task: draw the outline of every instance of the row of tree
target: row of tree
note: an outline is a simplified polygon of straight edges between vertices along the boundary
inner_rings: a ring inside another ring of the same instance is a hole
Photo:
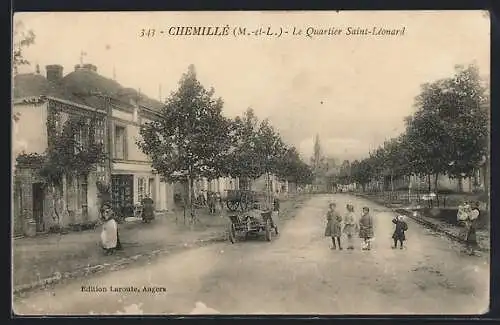
[[[437,188],[438,175],[445,174],[460,181],[465,177],[470,177],[480,167],[489,161],[489,95],[485,86],[480,77],[478,68],[474,65],[456,67],[455,74],[451,77],[423,85],[421,92],[415,99],[416,110],[414,114],[406,118],[406,129],[404,133],[397,137],[387,141],[373,152],[366,159],[345,164],[341,168],[339,180],[344,183],[356,182],[365,187],[370,181],[388,177],[392,180],[411,175],[427,176],[430,191],[433,178],[434,188]],[[485,175],[485,185],[487,185],[487,175]]]
[[[304,184],[311,182],[311,169],[301,159],[295,147],[286,145],[280,135],[266,119],[260,121],[250,108],[241,116],[231,119],[222,115],[223,101],[219,98],[215,98],[213,89],[207,90],[197,79],[194,66],[192,64],[180,80],[178,90],[171,94],[160,113],[162,117],[142,126],[140,132],[141,138],[137,143],[141,150],[151,158],[153,168],[169,181],[187,181],[191,188],[197,178],[205,177],[210,180],[226,176],[253,179],[272,174],[295,183]],[[192,196],[191,189],[188,195]]]

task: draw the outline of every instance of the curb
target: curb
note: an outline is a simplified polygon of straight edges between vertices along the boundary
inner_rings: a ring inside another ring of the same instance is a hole
[[[403,214],[413,220],[420,224],[437,232],[445,235],[449,238],[457,242],[464,244],[465,240],[459,235],[446,230],[438,224],[429,221],[417,216],[414,216],[409,210],[401,208],[391,208],[388,204],[380,202],[374,199],[364,195],[356,194],[355,195],[377,203],[389,208],[395,212]],[[478,251],[485,252],[489,252],[490,250],[489,248],[479,247]]]
[[[106,264],[90,266],[78,269],[68,272],[61,273],[57,272],[51,276],[29,284],[20,285],[13,288],[13,294],[16,295],[37,289],[45,288],[50,285],[54,285],[66,280],[77,278],[82,278],[92,274],[96,274],[108,270],[114,271],[121,269],[139,259],[144,258],[149,258],[172,252],[172,247],[168,248],[160,249],[141,254],[139,254],[121,259],[111,264]],[[193,242],[179,245],[174,247],[180,250],[206,246],[215,243],[227,242],[227,235],[225,231],[224,232],[214,234],[214,235],[204,239],[199,239]],[[297,207],[294,205],[291,209],[292,211]]]
[[[108,270],[113,271],[121,269],[130,264],[142,258],[149,258],[172,252],[172,251],[177,252],[175,248],[179,248],[178,252],[183,249],[188,249],[196,247],[202,247],[211,244],[225,241],[225,233],[220,235],[220,233],[206,239],[199,239],[190,244],[186,243],[182,246],[182,245],[177,246],[173,249],[169,248],[155,250],[145,253],[123,258],[111,264],[100,264],[77,269],[73,271],[61,273],[57,272],[51,276],[29,284],[20,285],[13,288],[13,295],[21,294],[30,291],[47,287],[49,285],[53,285],[62,282],[62,281],[77,278],[82,278],[92,274],[96,274]]]

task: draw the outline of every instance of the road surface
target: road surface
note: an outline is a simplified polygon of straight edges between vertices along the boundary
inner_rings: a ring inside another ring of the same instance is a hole
[[[188,250],[178,254],[158,258],[145,264],[132,266],[126,269],[62,284],[50,290],[35,292],[13,303],[16,314],[75,315],[104,314],[194,314],[198,313],[245,314],[478,314],[488,311],[489,291],[489,262],[487,257],[471,257],[461,253],[457,245],[409,220],[407,249],[391,249],[392,212],[367,200],[343,194],[315,196],[305,203],[282,228],[279,236],[269,243],[263,240],[251,240],[234,244],[224,243]],[[360,251],[360,245],[353,251],[330,250],[330,240],[324,237],[325,213],[330,200],[337,202],[338,210],[343,213],[348,202],[353,203],[358,214],[363,206],[369,206],[375,219],[375,240],[372,251]],[[139,292],[126,293],[112,292],[110,287],[135,287]],[[82,292],[82,286],[89,290],[98,288],[108,292]],[[144,286],[157,292],[143,292]]]

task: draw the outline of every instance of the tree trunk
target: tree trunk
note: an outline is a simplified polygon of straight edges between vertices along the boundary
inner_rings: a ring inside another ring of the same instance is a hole
[[[266,209],[268,209],[270,205],[270,201],[271,199],[270,194],[271,190],[270,177],[269,172],[266,172],[266,205]]]
[[[437,173],[435,174],[434,183],[434,191],[436,195],[437,208],[438,206],[439,208],[439,205],[438,182],[439,173]]]
[[[187,193],[188,199],[188,207],[189,213],[191,220],[193,216],[193,192],[192,194],[193,188],[193,181],[192,179],[188,174],[187,179],[187,185],[188,189]]]
[[[62,203],[62,210],[60,215],[59,223],[60,227],[66,220],[68,216],[68,195],[67,178],[66,174],[63,174],[62,179],[62,197],[61,195]]]
[[[393,178],[393,174],[392,171],[390,177],[391,187],[391,191],[393,194],[394,190],[394,183]]]
[[[427,175],[428,181],[428,196],[432,192],[431,183],[431,174],[429,174]],[[429,196],[428,199],[428,203],[430,209],[432,206],[432,201]]]
[[[483,176],[484,190],[486,198],[486,211],[490,212],[489,211],[490,205],[489,199],[490,195],[489,190],[489,167],[490,169],[489,163],[489,159],[487,158],[486,162],[482,171]]]
[[[460,174],[458,177],[458,192],[461,193],[463,192],[463,178]]]
[[[411,184],[412,186],[411,181],[411,174],[408,179],[409,180],[408,183],[408,203],[411,203]]]

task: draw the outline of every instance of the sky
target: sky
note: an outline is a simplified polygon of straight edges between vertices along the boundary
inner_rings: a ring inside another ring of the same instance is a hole
[[[37,63],[43,74],[48,63],[64,65],[64,74],[71,72],[81,59],[81,51],[85,52],[84,62],[96,65],[100,74],[115,79],[124,86],[134,88],[155,99],[163,99],[178,87],[178,81],[191,63],[195,65],[198,78],[206,88],[214,87],[216,96],[224,99],[224,115],[235,117],[251,106],[260,119],[269,118],[287,143],[296,146],[305,159],[312,154],[314,136],[319,135],[324,154],[341,160],[362,158],[387,139],[404,131],[404,118],[413,112],[414,97],[419,94],[420,84],[451,76],[457,64],[477,64],[482,75],[489,79],[490,61],[490,30],[488,14],[482,11],[372,12],[366,11],[332,12],[239,12],[166,12],[16,13],[14,20],[21,20],[25,28],[34,30],[36,37],[35,44],[25,49],[24,55],[32,64],[21,68],[19,72],[34,72]],[[171,26],[229,26],[230,35],[225,37],[203,36],[170,36],[167,32]],[[399,29],[404,28],[404,36],[346,35],[347,27]],[[290,32],[277,37],[251,35],[234,37],[234,27],[246,27],[248,31],[261,27],[279,32],[285,30]],[[293,28],[303,30],[342,29],[341,35],[291,36]],[[155,37],[139,37],[142,29],[156,29]]]

